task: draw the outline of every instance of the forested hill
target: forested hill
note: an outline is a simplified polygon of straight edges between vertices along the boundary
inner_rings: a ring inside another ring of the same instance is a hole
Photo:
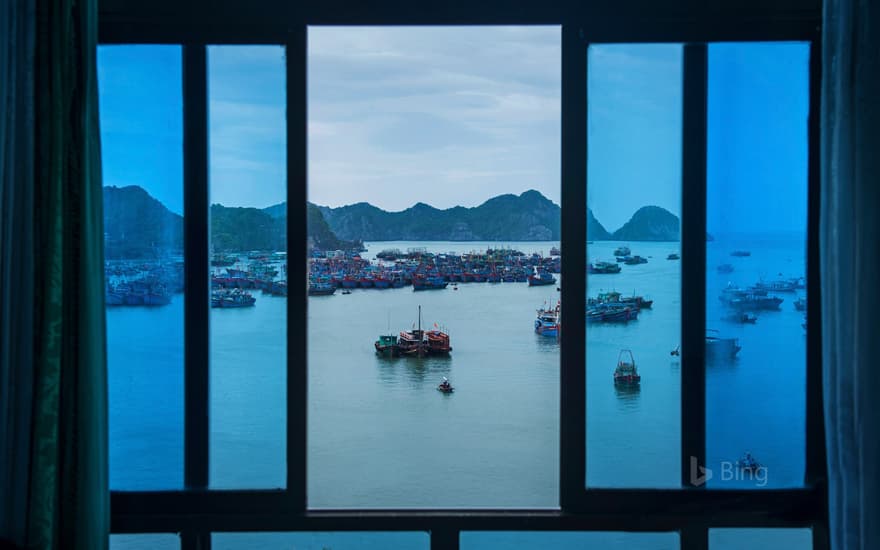
[[[337,208],[319,207],[331,229],[342,239],[361,239],[365,241],[410,240],[418,241],[425,240],[468,241],[478,240],[501,241],[560,240],[560,207],[536,191],[530,190],[519,195],[507,194],[494,197],[476,207],[469,208],[458,206],[447,209],[439,209],[420,202],[400,212],[388,212],[367,203],[358,203]]]

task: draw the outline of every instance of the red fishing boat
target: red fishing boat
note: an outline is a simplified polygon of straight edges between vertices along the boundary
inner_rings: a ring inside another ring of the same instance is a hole
[[[636,364],[633,356],[631,350],[625,349],[620,351],[616,368],[614,372],[614,384],[635,385],[640,383],[640,376],[637,371]]]

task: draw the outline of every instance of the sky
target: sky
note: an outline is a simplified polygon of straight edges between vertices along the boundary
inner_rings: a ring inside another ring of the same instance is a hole
[[[388,210],[401,210],[421,201],[443,209],[456,205],[475,206],[496,195],[536,189],[558,204],[560,199],[560,31],[558,27],[313,27],[308,30],[308,194],[311,201],[332,207],[364,201]],[[708,223],[710,232],[733,227],[758,230],[803,229],[806,206],[807,45],[801,44],[712,44],[709,49]],[[588,202],[607,230],[618,229],[640,206],[654,204],[680,215],[682,46],[678,45],[597,45],[589,49]],[[208,51],[210,188],[211,201],[231,206],[265,207],[285,200],[285,78],[283,49],[276,46],[211,46]],[[176,46],[100,46],[99,51],[99,88],[105,185],[140,185],[175,212],[182,213],[181,49]]]

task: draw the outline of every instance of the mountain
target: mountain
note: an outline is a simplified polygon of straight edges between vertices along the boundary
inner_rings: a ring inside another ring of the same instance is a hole
[[[591,241],[594,240],[610,240],[611,236],[610,234],[595,217],[591,209],[588,209],[587,224],[587,240]]]
[[[635,212],[629,221],[612,234],[612,240],[629,241],[680,241],[680,225],[679,218],[667,210],[657,206],[644,206]]]
[[[180,252],[183,247],[183,222],[181,216],[170,211],[160,202],[151,196],[142,188],[138,186],[121,187],[109,186],[103,188],[104,229],[105,237],[105,255],[107,259],[154,258],[164,255],[171,251]]]
[[[331,230],[342,239],[374,241],[401,240],[495,241],[560,240],[560,207],[536,191],[530,190],[519,195],[507,194],[494,197],[476,207],[469,208],[458,206],[442,210],[423,203],[418,203],[408,209],[397,212],[388,212],[366,203],[358,203],[337,208],[319,207]]]
[[[181,216],[170,211],[161,203],[139,186],[116,187],[108,186],[103,188],[105,244],[105,255],[107,259],[155,258],[171,254],[179,254],[183,247],[183,220]],[[286,204],[282,203],[265,209],[234,207],[228,207],[218,204],[211,205],[211,248],[217,252],[236,252],[254,250],[286,250]],[[332,250],[352,248],[361,244],[342,241],[330,230],[319,209],[311,203],[308,208],[308,232],[310,245]]]

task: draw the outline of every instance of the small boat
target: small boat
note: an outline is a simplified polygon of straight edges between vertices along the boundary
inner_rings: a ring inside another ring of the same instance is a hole
[[[647,263],[648,261],[647,259],[638,255],[637,255],[626,258],[623,263],[627,265],[635,265]]]
[[[640,376],[637,371],[636,364],[633,356],[631,350],[624,349],[620,351],[616,368],[613,375],[615,385],[619,384],[626,385],[635,385],[640,383]]]
[[[734,271],[734,266],[730,264],[719,264],[716,269],[718,273],[726,274],[730,273]]]
[[[670,253],[667,257],[666,259],[669,260],[678,260],[680,259],[680,255],[676,253]]]
[[[775,292],[795,292],[798,288],[796,280],[786,280],[783,279],[779,280],[764,282],[766,281],[760,281],[754,285],[754,288],[766,291]]]
[[[726,320],[745,324],[755,324],[757,320],[757,315],[750,312],[742,311],[740,312],[733,312],[725,318]]]
[[[744,471],[751,472],[756,472],[760,470],[762,466],[751,454],[747,452],[741,458],[736,461],[736,467]]]
[[[558,303],[554,309],[546,309],[542,308],[537,310],[537,317],[535,321],[534,328],[535,332],[541,336],[554,337],[558,337],[559,333],[559,320],[560,304]]]
[[[804,298],[799,298],[794,302],[794,306],[797,311],[805,311],[806,309],[806,299]]]
[[[534,274],[528,276],[527,280],[529,286],[537,286],[552,285],[556,283],[556,279],[549,273],[545,271],[538,272],[537,269]]]
[[[211,305],[212,308],[238,308],[254,306],[256,299],[248,292],[236,288],[231,290],[216,290],[212,292]]]
[[[617,248],[616,248],[614,252],[613,251],[614,256],[628,256],[632,253],[631,252],[630,248],[626,246],[621,246]]]
[[[675,350],[670,351],[670,355],[673,356],[680,356],[680,345],[673,349]]]
[[[449,394],[454,392],[454,389],[446,377],[443,377],[443,381],[439,384],[437,388],[440,392]]]
[[[613,274],[621,272],[621,267],[615,263],[601,261],[588,264],[588,272],[591,274]]]
[[[732,251],[730,255],[736,257],[747,257],[751,256],[751,252],[746,250],[734,250],[736,251]]]
[[[718,330],[708,329],[705,339],[705,355],[706,359],[721,358],[726,358],[730,359],[734,358],[741,349],[742,349],[737,338],[723,338],[718,335]]]
[[[334,294],[337,288],[334,284],[327,282],[315,281],[317,282],[310,282],[309,284],[308,295],[313,296],[317,296],[330,295]]]
[[[389,334],[390,335],[380,335],[378,340],[374,344],[377,354],[388,357],[395,357],[399,355],[397,336]]]
[[[413,291],[434,290],[445,289],[449,283],[441,277],[430,277],[422,275],[413,277]]]
[[[344,295],[350,295],[352,293],[351,290],[347,289],[343,289],[341,293]]]
[[[549,252],[550,256],[561,256],[561,251],[560,249],[556,247],[552,247]]]

